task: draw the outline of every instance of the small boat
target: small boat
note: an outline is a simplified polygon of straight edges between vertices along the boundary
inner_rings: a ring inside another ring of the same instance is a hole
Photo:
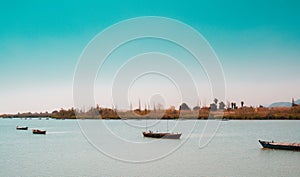
[[[266,141],[259,140],[259,142],[263,147],[264,148],[275,149],[290,150],[294,150],[299,151],[300,149],[300,143],[294,143],[282,142]]]
[[[34,134],[46,134],[46,130],[33,129],[32,132]]]
[[[28,130],[28,127],[26,126],[16,126],[16,130]]]
[[[151,131],[147,132],[143,132],[143,136],[145,137],[154,138],[172,139],[180,139],[181,133],[173,133],[161,132],[157,132],[155,133]]]

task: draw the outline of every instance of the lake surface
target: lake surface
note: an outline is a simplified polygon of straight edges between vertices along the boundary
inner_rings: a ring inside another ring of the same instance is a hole
[[[195,120],[179,120],[175,121],[149,120],[74,120],[0,119],[0,176],[147,176],[151,177],[158,176],[287,176],[300,176],[300,152],[279,150],[263,150],[258,142],[258,139],[279,141],[300,142],[300,121],[293,120],[287,121],[260,120],[256,121],[241,120],[237,121]],[[146,129],[165,131],[168,127],[170,131],[183,133],[180,140],[151,139],[143,137],[141,132]],[[47,130],[47,135],[32,135],[31,128],[38,128]],[[16,125],[22,125],[30,127],[28,131],[19,131],[15,130]]]

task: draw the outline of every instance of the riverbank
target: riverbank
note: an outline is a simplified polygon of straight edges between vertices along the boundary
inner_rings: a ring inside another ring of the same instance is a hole
[[[236,109],[228,109],[212,111],[207,107],[202,108],[198,110],[177,110],[173,109],[161,110],[144,110],[124,111],[120,111],[107,108],[93,108],[85,112],[76,110],[72,108],[67,110],[62,109],[59,111],[54,111],[51,113],[46,112],[44,113],[32,113],[4,114],[0,115],[0,117],[5,118],[39,118],[68,119],[211,119],[234,120],[300,120],[300,106],[296,106],[292,107],[262,108],[244,107]]]

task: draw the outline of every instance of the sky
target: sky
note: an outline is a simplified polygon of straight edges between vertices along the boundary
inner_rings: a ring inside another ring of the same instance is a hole
[[[144,16],[161,16],[177,20],[190,26],[201,33],[216,53],[223,69],[226,87],[226,101],[233,101],[239,103],[242,99],[249,106],[267,105],[279,101],[291,101],[292,97],[300,99],[300,68],[300,3],[296,1],[260,1],[256,0],[234,1],[221,1],[217,0],[209,1],[149,0],[119,1],[115,0],[105,1],[75,1],[61,0],[41,1],[35,0],[21,1],[13,0],[0,2],[0,100],[0,113],[32,112],[51,111],[62,108],[69,108],[73,106],[73,79],[80,56],[85,48],[95,36],[112,25],[124,20]],[[173,105],[177,107],[181,103],[179,97],[172,99],[162,93],[167,94],[168,90],[161,91],[168,87],[176,93],[176,87],[170,82],[169,87],[160,84],[169,82],[163,77],[158,78],[147,75],[127,92],[135,107],[140,99],[144,102],[148,102],[158,92],[162,91],[160,99],[165,96],[165,106]],[[121,53],[116,57],[112,57],[107,61],[95,82],[95,101],[101,105],[111,107],[113,102],[110,96],[111,83],[106,85],[102,79],[115,74],[109,67],[122,66],[124,60],[120,59]],[[208,105],[213,99],[205,73],[192,65],[182,54],[180,60],[195,78],[203,77],[204,83],[199,80],[199,94],[198,103]],[[141,45],[132,44],[131,47],[143,46],[155,50],[169,45],[158,41],[145,40]],[[164,51],[172,53],[177,48],[173,46]],[[189,105],[194,106],[197,101],[191,101]],[[159,85],[165,88],[159,91]],[[143,98],[145,92],[150,94]],[[148,85],[149,82],[157,84]],[[206,86],[200,86],[202,82]]]

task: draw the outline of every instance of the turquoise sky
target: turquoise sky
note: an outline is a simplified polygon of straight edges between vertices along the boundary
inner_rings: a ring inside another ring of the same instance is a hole
[[[217,54],[223,67],[227,86],[226,95],[228,101],[237,101],[244,100],[247,105],[269,104],[278,101],[290,101],[292,97],[300,98],[300,82],[299,78],[300,72],[300,5],[299,1],[260,1],[256,0],[242,1],[198,1],[154,0],[144,1],[140,0],[132,1],[65,1],[61,0],[41,1],[13,1],[0,2],[0,76],[0,113],[9,113],[29,111],[48,111],[72,106],[72,85],[73,77],[79,57],[84,48],[92,38],[107,27],[125,19],[142,16],[163,16],[179,20],[191,26],[197,30],[205,37]],[[99,99],[100,104],[110,105],[109,101],[103,102]],[[200,99],[210,101],[210,97]]]

